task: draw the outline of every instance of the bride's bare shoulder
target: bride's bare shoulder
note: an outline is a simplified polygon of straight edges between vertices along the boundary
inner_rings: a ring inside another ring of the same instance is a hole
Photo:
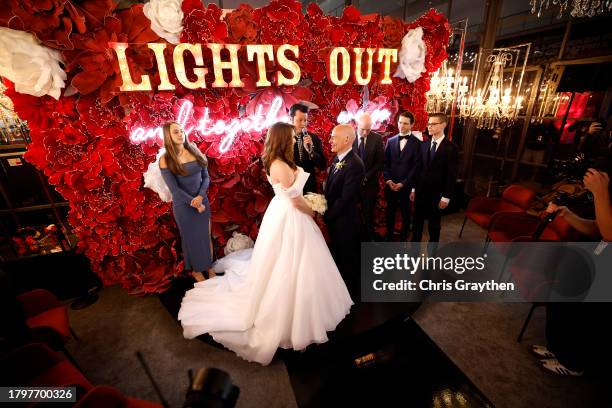
[[[273,184],[280,183],[283,187],[288,188],[293,184],[294,178],[294,172],[292,168],[286,163],[281,160],[276,160],[271,163],[270,168],[270,178]]]

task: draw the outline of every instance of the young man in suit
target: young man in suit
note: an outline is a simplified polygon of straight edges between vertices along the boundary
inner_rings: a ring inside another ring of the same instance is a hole
[[[427,126],[430,139],[421,145],[421,164],[418,171],[415,190],[411,192],[410,199],[415,205],[415,213],[413,225],[413,242],[420,242],[422,239],[424,220],[428,219],[429,242],[433,244],[432,248],[434,252],[440,239],[441,221],[441,211],[445,209],[453,198],[458,166],[458,151],[457,146],[446,138],[444,132],[447,122],[445,113],[435,113],[430,115]]]
[[[364,113],[357,120],[357,137],[353,145],[353,151],[360,157],[364,164],[365,168],[365,176],[362,189],[362,211],[363,217],[362,236],[364,241],[369,241],[374,239],[374,214],[379,188],[379,175],[384,165],[384,149],[381,135],[372,131],[372,120],[370,114]]]
[[[325,170],[327,163],[323,152],[321,140],[316,135],[312,134],[307,131],[309,107],[303,104],[297,103],[292,106],[289,113],[296,132],[296,142],[294,145],[294,161],[296,165],[302,167],[306,173],[311,173],[303,189],[303,193],[312,192],[317,193],[318,189],[316,183],[316,169],[321,170]]]
[[[414,122],[414,115],[410,112],[406,111],[401,113],[398,119],[398,134],[388,139],[385,149],[385,162],[384,166],[385,194],[387,205],[386,215],[387,241],[393,241],[396,212],[399,204],[402,220],[402,225],[400,233],[400,241],[406,241],[410,227],[410,192],[414,185],[414,176],[421,160],[420,149],[421,142],[410,132]]]
[[[362,160],[353,152],[352,147],[355,137],[355,132],[350,125],[338,125],[333,129],[330,140],[332,152],[336,154],[329,171],[325,186],[325,195],[327,202],[327,209],[324,215],[324,220],[328,228],[330,240],[330,250],[353,299],[358,295],[360,268],[360,255],[359,216],[358,209],[365,172]]]

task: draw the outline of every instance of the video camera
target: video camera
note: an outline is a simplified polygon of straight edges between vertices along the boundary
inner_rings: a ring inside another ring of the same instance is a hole
[[[231,408],[235,407],[240,391],[239,387],[235,386],[232,382],[228,373],[222,370],[215,368],[200,368],[193,377],[193,371],[189,370],[190,386],[188,390],[183,408]]]

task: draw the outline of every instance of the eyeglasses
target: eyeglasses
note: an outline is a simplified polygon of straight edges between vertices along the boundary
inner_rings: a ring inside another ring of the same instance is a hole
[[[432,126],[444,123],[445,122],[438,122],[434,123],[429,123],[427,124],[428,128],[430,126]]]

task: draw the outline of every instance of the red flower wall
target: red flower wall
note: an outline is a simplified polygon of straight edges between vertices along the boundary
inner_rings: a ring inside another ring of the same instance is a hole
[[[40,1],[12,1],[0,13],[0,25],[31,32],[42,42],[63,52],[73,94],[57,101],[47,96],[39,98],[17,93],[10,86],[6,93],[12,98],[18,115],[30,124],[32,141],[24,158],[44,172],[55,189],[70,202],[69,221],[79,239],[79,249],[87,255],[94,270],[106,284],[119,284],[134,294],[161,292],[169,286],[172,277],[182,272],[179,238],[169,204],[161,201],[156,193],[144,187],[142,175],[157,152],[157,145],[131,145],[128,136],[132,126],[157,126],[175,117],[180,99],[189,98],[197,106],[209,106],[211,118],[228,120],[252,111],[256,103],[265,103],[280,94],[287,105],[306,98],[321,108],[312,112],[310,127],[325,143],[338,115],[351,99],[359,101],[363,88],[350,83],[337,88],[326,79],[326,57],[331,47],[399,47],[401,38],[410,29],[421,25],[427,47],[426,73],[413,84],[394,77],[392,85],[380,85],[375,72],[369,87],[370,100],[382,96],[415,113],[417,129],[423,129],[426,122],[425,93],[429,88],[429,73],[435,71],[446,57],[446,46],[450,30],[446,17],[433,10],[409,25],[393,17],[373,15],[363,16],[353,7],[346,8],[342,17],[326,16],[314,2],[303,15],[301,3],[290,0],[276,0],[258,10],[244,4],[221,19],[222,11],[213,4],[204,7],[199,0],[184,0],[183,42],[205,42],[280,44],[288,43],[300,46],[301,83],[295,87],[253,88],[255,68],[241,49],[241,72],[247,88],[187,90],[179,86],[173,93],[159,92],[120,93],[118,87],[121,81],[116,58],[109,50],[108,41],[141,42],[164,41],[151,31],[140,4],[119,11],[111,1],[84,0],[78,3],[64,0],[49,0],[45,10],[37,6]],[[258,225],[272,193],[259,162],[264,133],[239,134],[231,149],[222,155],[217,148],[221,137],[206,136],[198,146],[209,156],[212,181],[209,193],[213,217],[213,237],[218,248],[222,248],[233,230],[238,230],[256,239]],[[152,53],[136,47],[128,56],[135,74],[148,74],[155,83],[156,69]],[[210,54],[204,61],[210,65]]]

